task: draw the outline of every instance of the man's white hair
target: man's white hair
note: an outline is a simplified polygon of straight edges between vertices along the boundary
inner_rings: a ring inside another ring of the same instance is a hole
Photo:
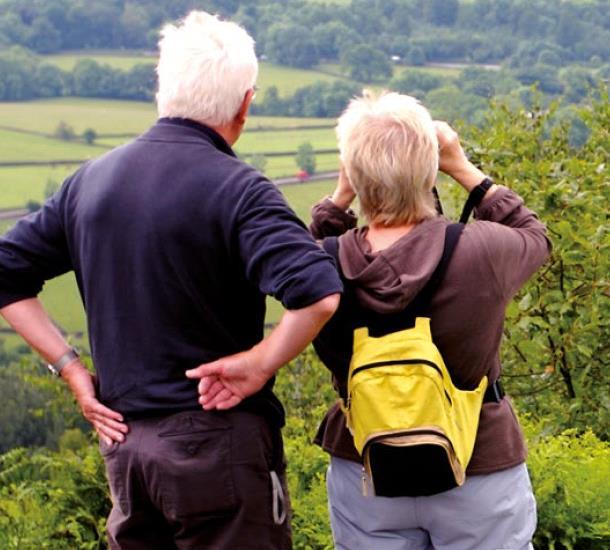
[[[160,117],[176,117],[192,119],[213,126],[220,126],[232,121],[239,109],[248,90],[253,88],[257,78],[258,68],[253,39],[245,30],[235,23],[223,21],[203,11],[191,11],[178,27],[169,23],[161,30],[160,55],[157,70],[158,77],[157,108]]]
[[[436,214],[432,192],[438,169],[438,144],[435,127],[429,112],[415,98],[401,94],[385,92],[378,96],[366,89],[362,97],[353,99],[340,117],[336,128],[341,159],[351,184],[358,195],[361,211],[369,221],[389,226],[408,223],[417,223]]]

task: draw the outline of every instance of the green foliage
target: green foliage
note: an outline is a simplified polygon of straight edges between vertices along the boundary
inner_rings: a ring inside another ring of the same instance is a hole
[[[608,274],[610,270],[610,237],[607,220],[607,205],[610,199],[608,164],[610,109],[607,92],[600,90],[600,97],[589,106],[579,110],[578,114],[590,133],[586,142],[577,148],[570,148],[570,125],[563,123],[551,125],[557,106],[542,110],[539,106],[529,111],[499,106],[492,110],[483,130],[469,129],[473,158],[498,181],[516,190],[547,225],[553,244],[552,257],[533,280],[528,283],[508,309],[502,358],[509,392],[520,398],[520,405],[538,417],[551,416],[559,428],[591,428],[602,438],[610,437],[610,372],[609,355],[610,327],[606,321],[610,313]]]
[[[29,213],[31,213],[35,212],[41,208],[41,203],[37,201],[31,200],[30,200],[26,202],[25,206]]]
[[[590,430],[580,433],[574,429],[565,431],[556,436],[548,435],[542,425],[525,421],[524,426],[529,444],[528,466],[536,495],[538,510],[538,525],[534,541],[536,548],[588,550],[608,547],[610,543],[610,483],[610,444],[600,441]]]
[[[56,128],[54,132],[54,136],[58,138],[65,141],[71,141],[75,139],[76,135],[74,129],[64,121],[60,121]]]
[[[105,537],[105,520],[110,508],[105,478],[103,462],[96,447],[91,445],[78,451],[64,450],[59,453],[46,450],[30,451],[18,448],[0,456],[0,547],[7,550],[42,548],[50,550],[62,550],[66,548],[91,549],[101,548]]]
[[[287,424],[284,430],[284,436],[288,469],[288,481],[293,512],[292,524],[294,549],[332,549],[332,539],[328,516],[325,480],[328,458],[324,452],[312,443],[319,424],[329,405],[337,399],[330,383],[330,374],[321,364],[311,346],[281,371],[277,379],[276,392],[286,407],[288,415]]]
[[[92,145],[95,141],[97,137],[97,134],[95,130],[91,128],[86,128],[88,129],[85,129],[82,135],[83,138],[88,145]]]
[[[298,147],[297,152],[295,157],[295,161],[298,167],[306,172],[311,175],[311,174],[315,173],[316,166],[316,162],[315,153],[313,146],[310,142],[304,142]]]
[[[344,51],[341,60],[342,65],[347,69],[351,78],[357,81],[368,83],[380,80],[384,80],[392,76],[393,69],[392,64],[388,56],[382,51],[368,45],[360,44]]]
[[[268,32],[266,43],[266,53],[273,62],[281,64],[304,68],[311,67],[317,63],[319,59],[316,44],[309,29],[299,24],[291,24],[278,23],[271,26]]]

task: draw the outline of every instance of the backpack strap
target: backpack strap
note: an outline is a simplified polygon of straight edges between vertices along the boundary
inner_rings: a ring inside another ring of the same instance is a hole
[[[427,311],[433,296],[444,277],[445,273],[464,228],[464,224],[460,223],[447,225],[445,232],[445,240],[442,254],[438,264],[427,283],[416,297],[418,308]]]

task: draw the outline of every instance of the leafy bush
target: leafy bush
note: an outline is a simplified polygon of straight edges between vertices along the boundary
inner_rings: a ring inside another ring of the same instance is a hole
[[[539,417],[553,418],[556,426],[565,429],[574,427],[583,431],[590,428],[603,439],[610,438],[610,365],[609,361],[610,325],[603,321],[610,316],[610,280],[610,233],[608,229],[607,206],[610,199],[608,180],[608,157],[610,118],[610,105],[607,92],[600,92],[600,98],[577,112],[589,133],[586,142],[578,148],[570,148],[570,125],[565,123],[552,125],[557,105],[544,110],[537,104],[530,110],[497,106],[491,111],[484,129],[471,128],[469,132],[471,156],[500,183],[504,183],[518,192],[547,225],[553,244],[552,256],[536,277],[527,284],[508,308],[502,357],[505,369],[504,377],[509,393],[518,398],[520,407]]]
[[[110,508],[102,460],[95,445],[91,445],[76,452],[68,451],[57,453],[43,449],[31,452],[21,448],[15,449],[0,457],[0,547],[7,550],[42,548],[53,550],[62,550],[66,548],[95,549],[102,547],[105,536],[105,521]]]
[[[285,448],[288,466],[288,482],[293,513],[292,522],[294,549],[331,549],[332,543],[327,506],[325,477],[328,460],[326,453],[312,443],[319,423],[328,407],[337,398],[330,383],[330,375],[317,358],[312,348],[309,348],[280,372],[276,387],[277,393],[286,407],[288,418],[284,433]]]
[[[575,429],[565,431],[558,435],[547,435],[541,425],[525,421],[524,425],[529,443],[529,454],[528,463],[538,507],[538,526],[535,537],[535,548],[582,550],[609,547],[610,541],[610,444],[600,441],[589,429],[580,435]]]

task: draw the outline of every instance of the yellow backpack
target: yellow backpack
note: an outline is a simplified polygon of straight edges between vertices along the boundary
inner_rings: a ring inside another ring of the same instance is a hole
[[[396,327],[395,319],[388,325],[380,314],[366,314],[364,321],[368,326],[356,326],[353,335],[353,349],[347,381],[347,395],[343,408],[356,448],[363,458],[365,471],[377,496],[416,496],[436,494],[463,484],[466,470],[475,442],[481,408],[488,384],[487,376],[483,378],[476,389],[467,392],[456,387],[431,336],[430,318],[425,316],[431,299],[442,278],[463,229],[463,224],[451,224],[447,229],[443,255],[429,282],[401,315],[410,326],[396,330],[387,327]],[[325,248],[337,258],[336,242]],[[498,384],[493,385],[492,399],[502,389]],[[363,491],[369,485],[363,476]]]

